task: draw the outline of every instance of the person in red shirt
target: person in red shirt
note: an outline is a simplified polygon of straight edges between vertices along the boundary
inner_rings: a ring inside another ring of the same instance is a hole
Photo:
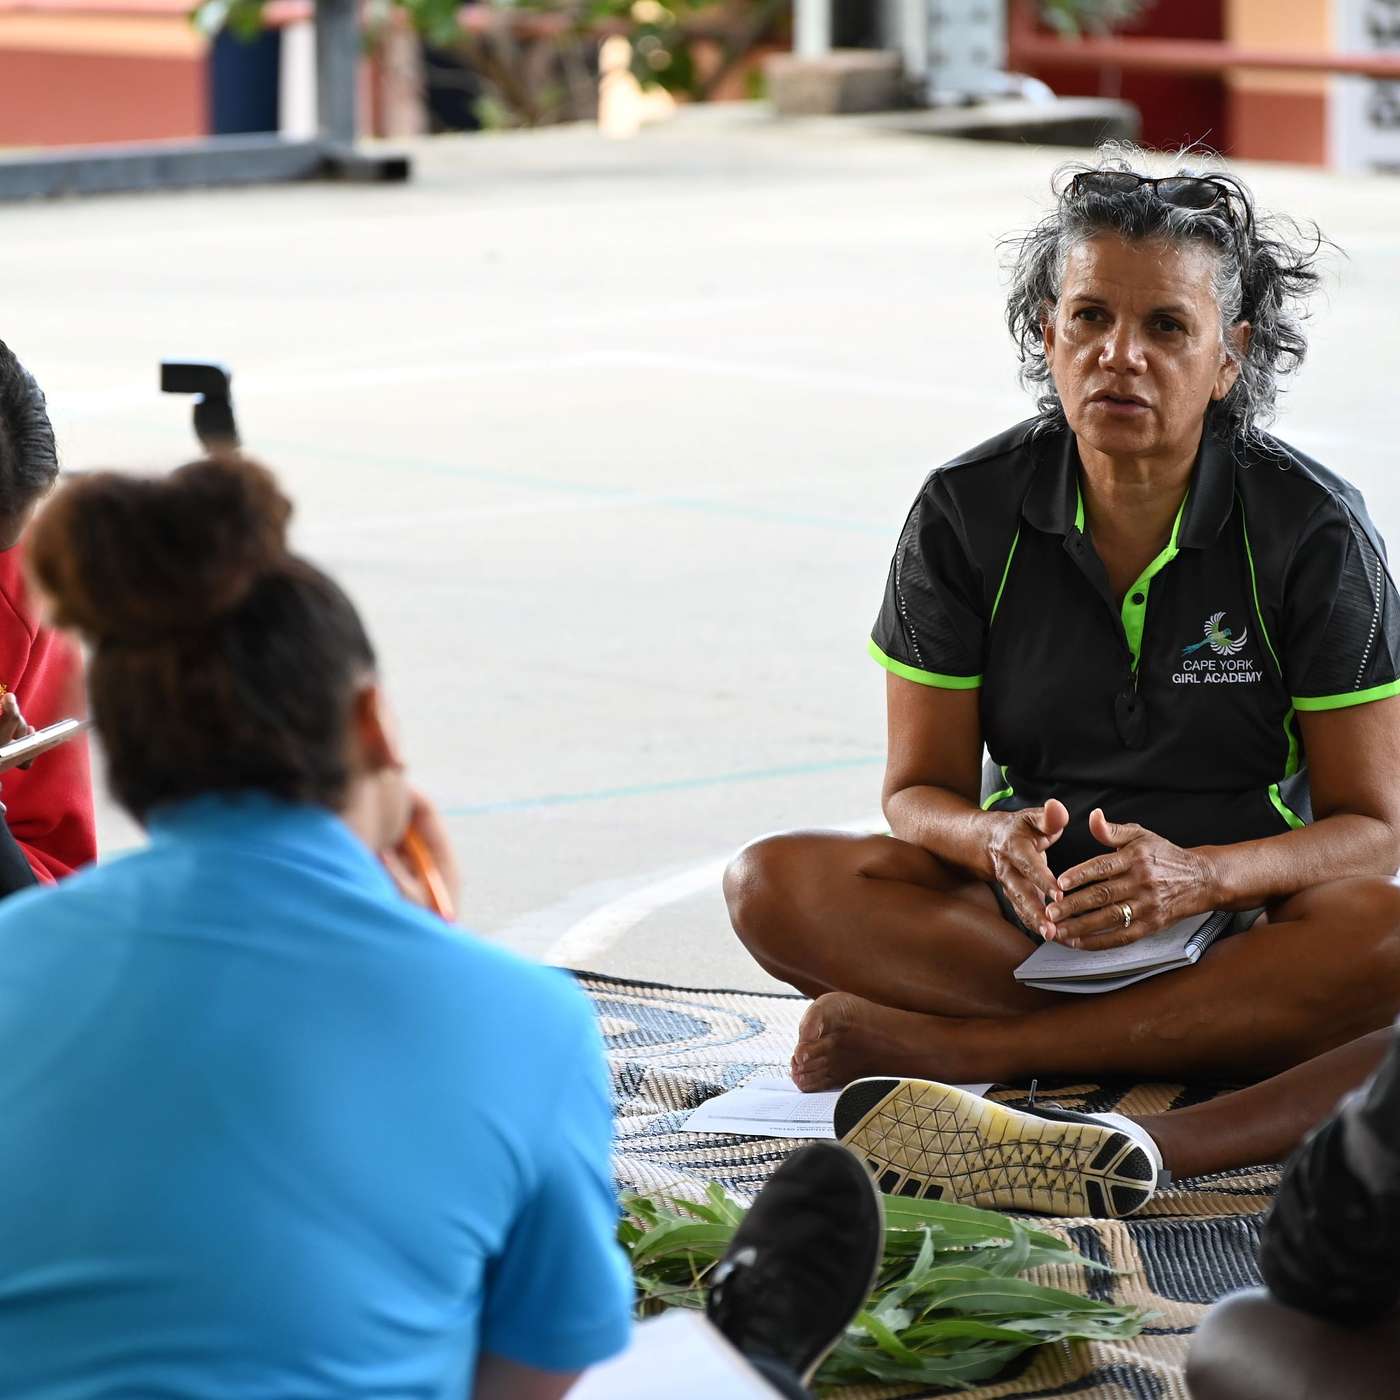
[[[43,625],[25,581],[22,537],[38,505],[57,479],[59,464],[43,391],[7,345],[0,341],[0,688],[0,744],[84,710],[81,656],[70,640]],[[0,774],[0,897],[35,883],[51,883],[96,858],[96,838],[89,756],[82,736],[39,757],[26,769],[11,769]]]

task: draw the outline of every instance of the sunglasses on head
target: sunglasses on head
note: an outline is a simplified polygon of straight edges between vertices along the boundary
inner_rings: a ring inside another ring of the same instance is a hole
[[[1088,171],[1077,174],[1072,178],[1067,191],[1071,198],[1079,198],[1086,194],[1106,195],[1131,193],[1146,186],[1166,204],[1180,208],[1202,211],[1221,206],[1232,227],[1239,228],[1235,206],[1231,199],[1232,187],[1221,179],[1210,176],[1182,176],[1150,177],[1127,171]]]

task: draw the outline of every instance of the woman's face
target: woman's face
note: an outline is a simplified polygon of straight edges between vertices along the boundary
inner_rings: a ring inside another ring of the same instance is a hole
[[[1075,246],[1067,259],[1059,300],[1044,327],[1044,342],[1051,372],[1069,424],[1079,441],[1112,458],[1170,458],[1195,454],[1208,404],[1226,395],[1239,374],[1221,341],[1219,310],[1211,287],[1214,253],[1198,245],[1175,246],[1158,240],[1130,242],[1105,234]],[[1234,328],[1243,339],[1248,327]]]

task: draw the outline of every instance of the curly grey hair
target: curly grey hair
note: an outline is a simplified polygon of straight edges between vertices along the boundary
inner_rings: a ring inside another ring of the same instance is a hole
[[[1315,225],[1309,231],[1291,219],[1259,212],[1249,189],[1236,177],[1194,162],[1188,152],[1176,157],[1170,175],[1206,177],[1220,185],[1225,197],[1208,208],[1190,208],[1167,202],[1149,184],[1126,190],[1074,187],[1074,176],[1092,172],[1146,173],[1147,153],[1121,144],[1103,148],[1095,162],[1065,164],[1054,175],[1055,208],[1028,232],[1005,240],[1010,278],[1005,318],[1019,352],[1021,384],[1036,395],[1043,426],[1064,423],[1063,409],[1053,383],[1043,344],[1042,328],[1057,300],[1068,253],[1081,242],[1106,232],[1130,241],[1160,239],[1178,246],[1196,243],[1216,253],[1212,290],[1219,308],[1222,342],[1240,370],[1236,383],[1212,414],[1212,428],[1223,437],[1251,436],[1273,419],[1283,377],[1300,367],[1308,347],[1303,328],[1306,301],[1321,281],[1317,258],[1327,241]],[[1246,347],[1239,351],[1228,331],[1243,320],[1252,326]]]

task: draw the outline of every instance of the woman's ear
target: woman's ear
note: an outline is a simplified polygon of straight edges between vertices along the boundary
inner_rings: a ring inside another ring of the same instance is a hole
[[[1224,399],[1237,382],[1240,371],[1240,363],[1247,353],[1252,329],[1250,322],[1241,321],[1230,327],[1227,333],[1229,346],[1222,346],[1221,362],[1217,374],[1211,397],[1215,402]]]
[[[384,692],[377,681],[367,681],[356,693],[352,703],[351,726],[352,737],[365,773],[376,773],[387,769],[402,771],[405,764],[396,729]]]

